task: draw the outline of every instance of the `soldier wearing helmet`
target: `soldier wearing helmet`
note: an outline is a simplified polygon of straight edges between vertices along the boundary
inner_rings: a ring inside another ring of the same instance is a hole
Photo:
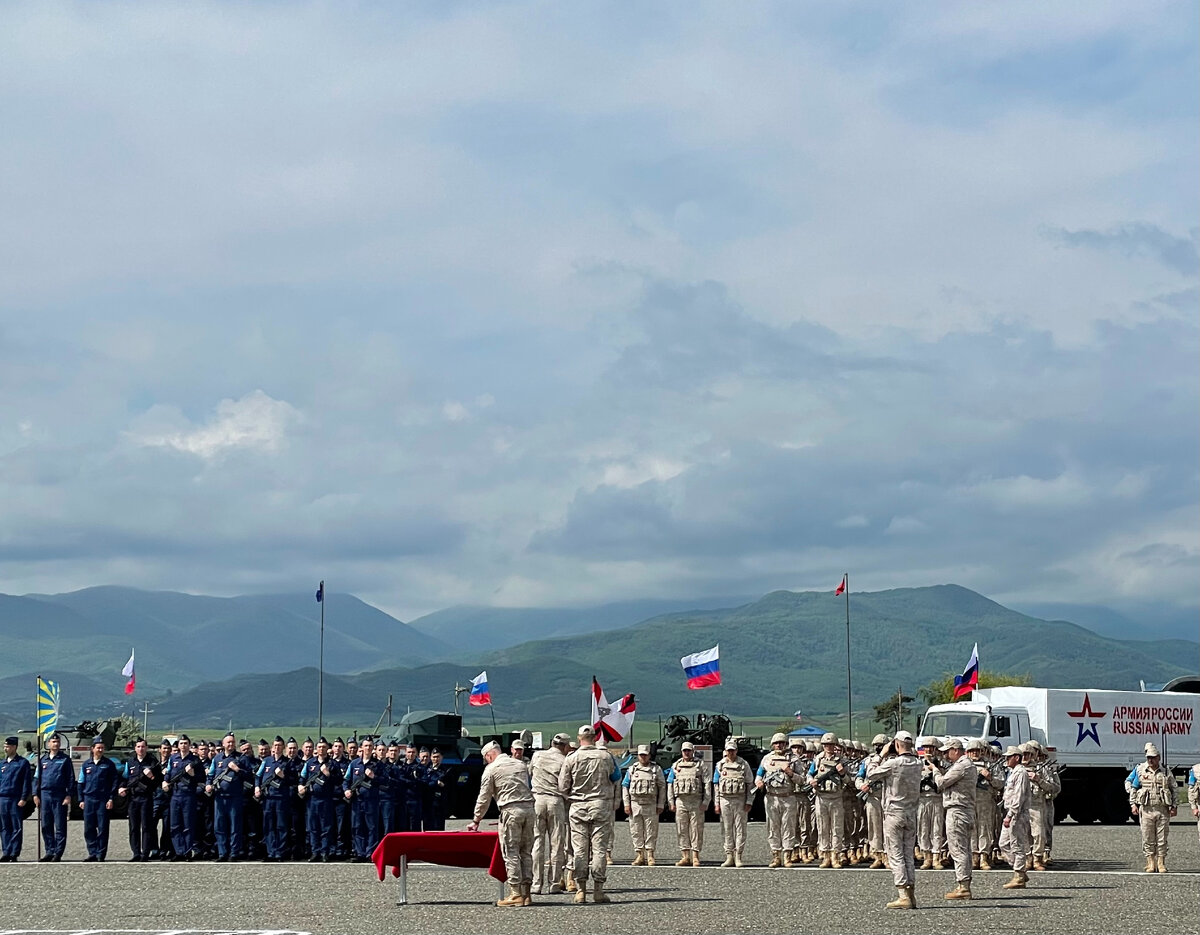
[[[793,781],[800,767],[799,759],[790,752],[787,735],[778,731],[771,738],[771,750],[764,754],[757,771],[755,783],[756,787],[763,790],[768,842],[772,855],[769,867],[773,869],[785,864],[789,867],[796,865],[792,855],[795,845],[796,815],[796,801]]]

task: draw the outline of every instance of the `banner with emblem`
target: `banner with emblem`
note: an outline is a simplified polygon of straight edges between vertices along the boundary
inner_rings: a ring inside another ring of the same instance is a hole
[[[37,729],[40,736],[47,737],[57,731],[60,705],[60,687],[58,682],[37,676]]]

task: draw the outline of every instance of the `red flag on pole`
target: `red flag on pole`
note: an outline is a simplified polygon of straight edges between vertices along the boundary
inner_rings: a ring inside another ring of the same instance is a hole
[[[840,596],[845,592],[847,581],[845,574],[842,580],[835,591],[835,596]]]

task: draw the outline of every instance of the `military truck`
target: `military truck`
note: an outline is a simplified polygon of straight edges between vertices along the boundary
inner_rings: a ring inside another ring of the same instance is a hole
[[[652,759],[666,772],[681,755],[683,742],[690,742],[696,745],[698,758],[704,759],[711,774],[715,761],[723,756],[725,741],[732,736],[738,742],[738,755],[748,762],[752,770],[757,770],[764,753],[763,738],[735,735],[730,718],[723,714],[697,713],[694,720],[683,714],[672,715],[664,722],[659,740],[651,746]],[[761,792],[756,795],[749,820],[765,820],[764,806]],[[717,820],[711,802],[706,819]],[[664,814],[664,820],[674,820],[669,808]]]

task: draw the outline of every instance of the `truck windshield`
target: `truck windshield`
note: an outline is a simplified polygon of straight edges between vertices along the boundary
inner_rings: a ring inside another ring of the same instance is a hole
[[[921,732],[927,736],[954,736],[972,738],[982,738],[986,715],[976,712],[942,711],[927,714]]]

